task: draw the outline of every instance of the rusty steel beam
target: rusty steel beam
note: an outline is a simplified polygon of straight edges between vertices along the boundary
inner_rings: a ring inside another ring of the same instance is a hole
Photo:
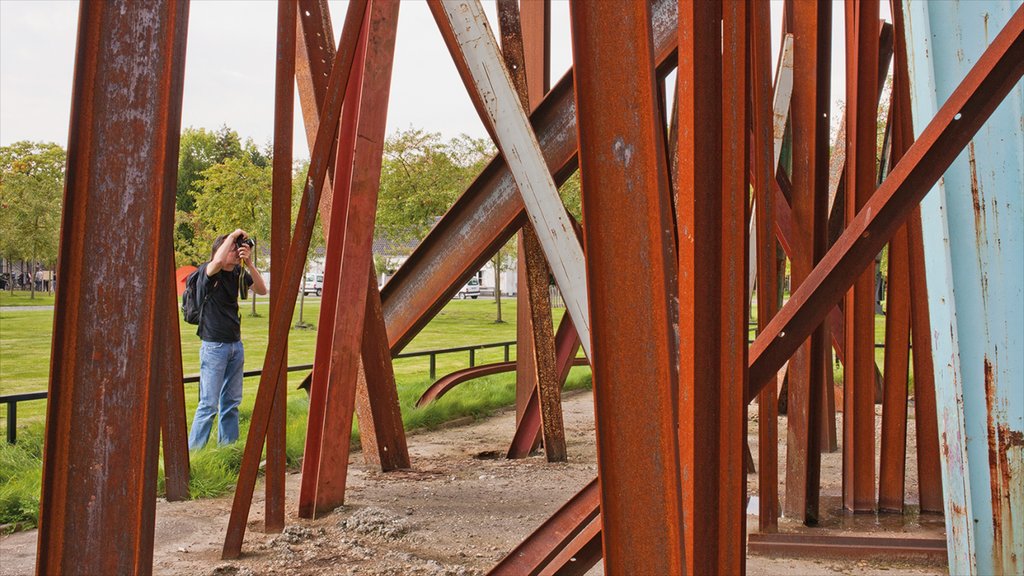
[[[324,273],[325,283],[322,291],[318,333],[315,350],[314,367],[310,384],[310,403],[302,468],[298,512],[301,518],[314,518],[317,507],[316,499],[321,482],[320,474],[325,446],[332,449],[335,435],[344,433],[337,421],[327,421],[327,409],[332,394],[329,377],[332,369],[336,333],[342,325],[337,324],[343,258],[355,154],[367,40],[368,12],[361,25],[360,37],[346,91],[348,105],[343,107],[340,123],[336,161],[335,165],[341,168],[335,172],[331,215],[325,222],[327,244]]]
[[[295,2],[288,0],[279,0],[275,81],[274,146],[272,174],[271,235],[271,260],[276,263],[286,260],[290,235],[292,187],[293,129],[297,15]],[[275,394],[267,436],[265,497],[265,532],[280,533],[284,527],[287,409],[287,376],[283,375]],[[282,279],[275,273],[271,278],[271,294],[280,294]],[[282,345],[287,350],[287,339]]]
[[[671,305],[676,298],[676,258],[673,239],[672,207],[664,148],[663,124],[658,113],[649,8],[645,3],[623,5],[613,12],[596,3],[572,3],[571,14],[585,230],[586,265],[593,329],[594,392],[605,572],[614,573],[680,574],[686,569],[683,551],[683,488],[678,456],[679,445],[676,386],[679,364],[675,314]],[[634,513],[644,509],[643,519]]]
[[[910,560],[925,560],[931,562],[943,562],[946,558],[946,543],[944,539],[936,538],[909,538],[805,534],[755,534],[750,535],[749,549],[752,554],[774,557],[867,560],[871,559],[889,561],[893,559]]]
[[[356,384],[364,327],[367,292],[365,278],[372,266],[372,239],[379,187],[399,4],[396,0],[375,0],[371,3],[362,36],[362,46],[356,57],[359,68],[354,71],[352,89],[357,91],[348,100],[350,107],[358,109],[350,178],[342,179],[340,168],[335,185],[335,198],[343,201],[345,210],[339,205],[336,212],[345,218],[345,229],[334,229],[331,238],[334,246],[339,247],[340,271],[333,321],[329,325],[333,332],[327,383],[327,392],[319,467],[314,490],[314,517],[344,503],[352,422],[355,405]],[[339,145],[339,164],[343,152]]]
[[[382,289],[382,299],[393,354],[397,354],[450,299],[457,291],[511,236],[525,220],[522,201],[503,157],[499,156],[492,160]],[[572,91],[573,79],[571,72],[564,76],[533,112],[531,120],[548,166],[556,183],[561,185],[576,168],[576,118]],[[673,0],[654,0],[651,5],[651,22],[653,31],[655,60],[661,71],[670,68],[674,61],[676,43],[677,2]]]
[[[580,533],[559,552],[541,572],[541,576],[585,576],[602,558],[602,547],[601,518],[598,516],[591,520]]]
[[[170,300],[161,296],[170,286],[168,278],[173,259],[170,242],[174,219],[174,196],[189,2],[85,2],[80,6],[58,267],[61,284],[56,296],[42,479],[36,569],[38,574],[152,573],[161,396],[166,393],[171,373],[161,371],[174,360],[158,348]],[[137,263],[138,273],[124,274],[124,262]],[[131,234],[112,234],[111,230],[131,230]]]
[[[511,361],[479,365],[455,371],[440,378],[428,387],[416,401],[415,407],[423,407],[438,400],[458,385],[471,380],[496,374],[514,371],[516,367],[516,361]],[[589,364],[586,358],[574,358],[569,366],[585,366]],[[530,396],[536,407],[536,392]]]
[[[585,352],[590,357],[591,341],[583,252],[574,234],[570,220],[558,195],[557,187],[548,169],[539,143],[501,57],[479,0],[465,0],[461,2],[446,2],[431,0],[429,4],[440,31],[480,116],[506,160],[524,203],[527,214],[536,231],[553,276],[565,302],[567,311],[573,318]]]
[[[535,447],[540,436],[541,424],[541,415],[539,411],[538,389],[534,388],[525,411],[523,419],[519,421],[507,454],[510,459],[526,457]],[[576,359],[577,354],[580,348],[579,338],[568,314],[563,314],[555,338],[556,360],[558,369],[557,378],[560,385],[564,386],[572,366],[577,365],[588,365],[587,359]]]
[[[1024,74],[1024,62],[1018,56],[1024,48],[1024,13],[1018,12],[1006,25],[913,144],[834,245],[751,346],[747,400],[751,401],[761,389],[826,315],[834,303],[852,284],[855,275],[865,268],[912,211]]]
[[[795,287],[803,283],[824,251],[824,213],[827,203],[830,58],[831,38],[831,3],[797,3],[793,14],[794,52],[794,86],[792,122],[794,170],[792,202],[794,219],[798,226],[803,245],[811,250],[796,255],[792,260],[792,281]],[[784,509],[788,515],[809,524],[817,522],[819,492],[822,400],[825,364],[825,326],[819,323],[814,329],[811,338],[798,348],[789,365],[786,494]]]
[[[237,558],[240,553],[264,440],[267,432],[272,404],[286,364],[286,356],[281,346],[287,337],[315,221],[321,188],[333,147],[346,85],[353,61],[356,44],[366,7],[366,0],[357,0],[349,6],[334,66],[331,71],[323,117],[319,127],[294,231],[290,243],[283,275],[282,299],[272,306],[268,349],[251,419],[223,549],[222,558]]]
[[[336,54],[336,50],[328,0],[298,0],[299,17],[296,26],[296,58],[295,76],[310,154],[312,154],[319,125],[320,114],[327,97],[327,83]],[[320,199],[319,211],[324,222],[329,221],[334,196],[329,193],[333,189],[334,167],[335,158],[333,154],[329,161]]]
[[[906,223],[909,246],[908,252],[913,359],[916,439],[918,472],[919,502],[921,512],[943,513],[943,502],[939,449],[938,416],[932,356],[931,332],[925,271],[923,239],[920,208],[914,207]],[[902,1],[891,0],[894,32],[894,56],[892,99],[894,109],[891,115],[893,128],[892,159],[897,162],[913,142],[914,136],[911,112],[910,87]]]
[[[1024,12],[1018,12],[1006,25],[906,153],[855,220],[768,325],[750,347],[747,402],[752,401],[801,344],[825,318],[834,303],[852,284],[856,274],[865,268],[940,177],[1024,74],[1024,62],[1016,56],[1024,49]],[[515,559],[535,561],[559,545],[540,528],[521,545]],[[558,512],[547,521],[560,524],[564,532],[578,534],[589,521],[580,515]],[[571,502],[576,510],[597,509],[600,496],[596,489],[579,493]]]
[[[679,231],[678,266],[678,327],[680,352],[678,401],[680,438],[680,464],[683,476],[683,513],[686,520],[685,541],[686,574],[716,573],[722,538],[717,514],[723,487],[720,483],[721,442],[720,429],[724,396],[720,388],[722,365],[722,255],[723,197],[723,124],[708,119],[723,118],[722,81],[722,18],[721,5],[699,3],[680,3],[678,88],[679,112],[678,209],[676,226]]]
[[[162,317],[157,325],[161,327],[156,336],[156,360],[158,374],[163,374],[163,392],[159,414],[164,462],[165,494],[168,501],[183,501],[189,499],[190,459],[187,440],[188,434],[185,405],[180,331],[175,274],[175,258],[173,250],[160,251],[158,265],[162,277],[158,280],[165,300],[160,311]],[[164,177],[165,189],[176,190],[168,195],[176,196],[178,158],[184,73],[177,66],[184,68],[186,34],[181,32],[174,47],[176,58],[180,59],[170,80],[170,100],[168,112],[167,156]],[[161,246],[173,246],[174,226],[162,228]],[[171,206],[163,208],[173,213],[175,202],[164,197],[164,202],[171,202]],[[187,9],[182,16],[187,23]]]
[[[373,319],[374,325],[366,324],[357,383],[356,409],[361,440],[366,449],[362,452],[367,463],[379,465],[383,471],[406,467],[408,460],[406,441],[400,413],[397,408],[397,391],[393,384],[393,368],[383,365],[383,355],[373,347],[378,335],[387,332],[382,320],[370,309],[373,299],[380,300],[379,290],[374,280],[367,302],[367,319]],[[308,140],[311,148],[318,129],[322,103],[326,99],[327,81],[335,53],[329,9],[326,0],[301,0],[299,4],[301,15],[297,69],[299,92]],[[329,237],[332,218],[333,194],[326,194],[321,197],[319,209],[325,237]],[[332,184],[335,156],[331,157],[323,189],[333,190]],[[321,301],[321,311],[326,306],[333,311],[326,299]]]
[[[875,271],[873,265],[858,276],[844,303],[846,357],[844,368],[843,471],[843,504],[846,509],[856,512],[872,512],[875,507],[874,445],[875,439],[875,401],[874,313]],[[879,2],[846,2],[846,101],[850,104],[846,110],[846,222],[854,218],[870,197],[876,186],[877,86],[878,39],[877,34]]]
[[[589,524],[599,517],[600,488],[596,477],[578,493],[567,501],[563,506],[489,571],[489,576],[514,576],[539,575],[566,547],[570,546],[577,536],[584,532]]]
[[[359,420],[362,449],[366,463],[377,465],[384,471],[410,468],[410,459],[401,414],[391,355],[388,344],[376,274],[371,264],[368,287],[362,344],[361,360],[356,390],[356,410]]]
[[[567,457],[561,407],[561,387],[556,377],[555,347],[548,282],[550,272],[544,258],[543,249],[532,223],[525,223],[519,234],[518,269],[519,279],[517,321],[517,425],[521,420],[532,395],[523,389],[536,387],[539,392],[545,451],[548,461],[565,461]],[[498,7],[503,55],[520,102],[524,109],[532,109],[528,94],[527,75],[519,17],[519,10],[516,0],[499,0]]]
[[[904,507],[908,392],[910,331],[909,244],[907,226],[902,226],[894,235],[889,245],[888,273],[889,277],[886,309],[885,338],[884,377],[880,447],[880,457],[878,503],[879,510],[902,513]]]
[[[775,116],[771,100],[772,86],[770,54],[770,5],[756,2],[752,7],[749,51],[752,106],[751,111],[753,130],[752,140],[754,185],[756,211],[753,217],[756,231],[751,240],[758,239],[756,251],[758,331],[762,331],[778,310],[777,300],[778,284],[775,266],[777,243],[771,228],[775,213],[774,174],[778,163],[774,148]],[[759,465],[758,474],[759,509],[758,528],[762,533],[777,530],[779,509],[778,492],[778,428],[777,385],[771,383],[763,389],[758,398]]]

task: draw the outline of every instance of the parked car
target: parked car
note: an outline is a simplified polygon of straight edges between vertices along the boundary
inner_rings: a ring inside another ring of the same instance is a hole
[[[307,274],[302,287],[303,294],[307,295],[314,294],[321,297],[323,285],[323,274]]]
[[[468,298],[477,299],[480,295],[480,284],[478,279],[474,277],[469,280],[459,291],[456,296],[459,299],[464,299]]]

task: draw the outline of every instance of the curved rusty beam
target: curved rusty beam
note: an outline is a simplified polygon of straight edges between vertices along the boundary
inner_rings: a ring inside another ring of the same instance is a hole
[[[509,361],[475,366],[453,372],[437,380],[423,393],[416,403],[417,408],[423,407],[437,400],[456,386],[467,381],[504,372],[510,372],[516,370],[516,361]],[[573,362],[573,366],[583,366],[588,365],[588,360],[584,358],[576,358]]]

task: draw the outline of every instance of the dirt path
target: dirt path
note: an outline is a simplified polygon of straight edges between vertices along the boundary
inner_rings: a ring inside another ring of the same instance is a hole
[[[353,456],[348,483],[348,505],[314,522],[295,517],[300,475],[289,475],[285,534],[262,534],[263,498],[258,484],[241,560],[223,563],[219,558],[231,502],[229,497],[179,503],[158,502],[154,567],[156,574],[344,574],[453,576],[484,573],[596,475],[592,403],[589,391],[567,394],[564,405],[569,462],[549,465],[541,455],[514,462],[493,456],[504,453],[513,431],[514,415],[511,410],[465,426],[420,433],[409,438],[413,470],[385,474],[365,465],[360,454]],[[832,560],[811,561],[752,557],[748,557],[748,574],[944,574],[944,568],[893,563],[874,563]],[[36,531],[0,538],[0,576],[33,573]],[[901,520],[899,526],[886,526],[872,520],[871,532],[911,530],[933,536],[937,527]],[[835,481],[839,454],[829,454],[823,467],[826,494],[838,495]],[[756,529],[756,517],[750,516],[747,523]],[[865,528],[839,523],[838,528]]]

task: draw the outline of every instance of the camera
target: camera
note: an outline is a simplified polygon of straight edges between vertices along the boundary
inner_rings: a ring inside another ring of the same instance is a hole
[[[243,246],[247,246],[251,249],[255,247],[255,242],[250,238],[239,235],[235,240],[235,246],[237,250]]]

